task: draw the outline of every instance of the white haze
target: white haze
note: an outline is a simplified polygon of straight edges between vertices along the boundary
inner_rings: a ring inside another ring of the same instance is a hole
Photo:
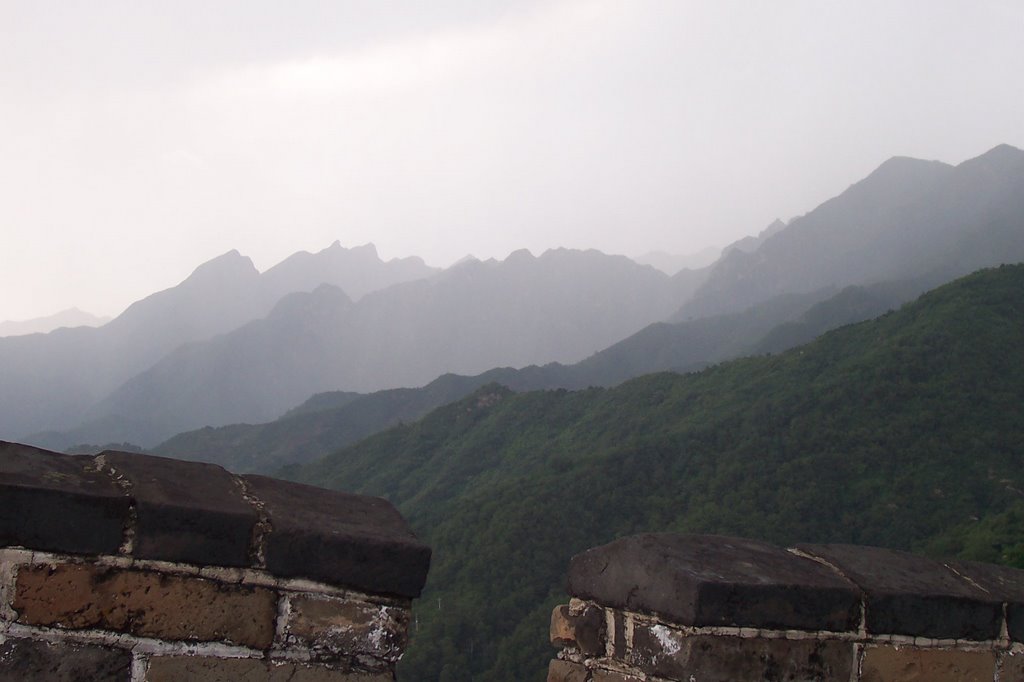
[[[895,154],[958,162],[1003,142],[1023,147],[1024,5],[1015,0],[797,1],[573,0],[542,2],[380,2],[376,0],[305,2],[0,2],[0,320],[39,317],[74,305],[96,314],[115,314],[134,299],[177,283],[201,262],[236,247],[264,270],[294,251],[374,242],[384,257],[420,255],[433,265],[446,265],[466,254],[500,258],[517,248],[579,247],[635,255],[656,250],[686,254],[757,233],[774,219],[803,214]]]

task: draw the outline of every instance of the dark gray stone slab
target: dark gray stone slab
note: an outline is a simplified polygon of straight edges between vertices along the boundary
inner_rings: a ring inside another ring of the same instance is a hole
[[[973,582],[992,596],[1006,605],[1006,617],[1009,636],[1015,642],[1024,643],[1024,570],[970,561],[945,561],[946,565]]]
[[[350,494],[254,475],[243,476],[251,492],[264,503],[272,528],[265,540],[265,556],[267,569],[276,575],[309,578],[375,593],[411,597],[419,596],[426,578],[430,560],[430,549],[416,538],[398,511],[388,501],[378,498]]]
[[[115,554],[122,542],[125,524],[128,518],[129,497],[104,474],[93,470],[91,458],[62,455],[24,445],[0,441],[0,546],[22,546],[39,550],[89,554]]]
[[[244,499],[241,486],[235,478],[220,466],[131,453],[106,451],[95,458],[111,469],[115,477],[123,477],[129,483],[131,496],[135,503],[137,516],[133,556],[140,558],[194,563],[203,565],[250,566],[250,541],[259,516],[253,506]]]
[[[82,645],[56,644],[20,639],[8,639],[0,645],[0,682],[24,682],[30,680],[36,682],[129,682],[131,678],[131,666],[132,656],[129,651]]]
[[[860,621],[859,590],[823,565],[763,542],[717,536],[666,534],[646,534],[623,538],[576,555],[570,563],[568,589],[571,596],[593,600],[607,606],[660,615],[673,622],[693,626],[724,626],[843,631],[855,630]]]
[[[881,548],[836,544],[826,545],[799,545],[798,549],[825,560],[835,566],[864,592],[867,606],[866,623],[868,632],[874,634],[893,634],[948,639],[988,640],[998,636],[1002,617],[1002,606],[1000,601],[962,578],[940,562],[905,552]]]

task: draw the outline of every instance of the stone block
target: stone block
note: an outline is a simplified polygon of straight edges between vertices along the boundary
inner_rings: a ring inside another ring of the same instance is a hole
[[[918,649],[912,647],[870,646],[865,649],[862,665],[862,682],[993,682],[995,670],[995,653],[991,651],[977,651]],[[1004,679],[1013,680],[1022,678],[1009,677]]]
[[[612,607],[661,616],[674,623],[695,626],[727,626],[784,629],[852,631],[860,622],[860,596],[857,588],[825,566],[763,542],[725,537],[660,533],[630,536],[579,554],[572,559],[569,570],[568,589],[570,595]]]
[[[550,662],[547,677],[547,682],[587,682],[588,678],[588,671],[583,665],[574,662],[555,659]]]
[[[112,469],[115,476],[123,476],[130,486],[130,493],[136,505],[136,522],[133,556],[140,558],[221,566],[250,566],[250,542],[258,517],[256,510],[244,499],[241,486],[235,478],[220,466],[138,454],[107,451],[98,456],[97,461]]]
[[[430,561],[430,549],[418,540],[397,510],[388,501],[378,498],[350,494],[254,475],[242,476],[251,491],[262,501],[273,529],[265,539],[266,568],[276,575],[287,577],[304,577],[372,593],[412,597],[419,596],[425,581]]]
[[[0,539],[0,546],[20,546],[40,550],[85,554],[115,554],[122,543],[130,502],[128,496],[106,475],[93,470],[92,458],[62,455],[19,444],[0,441]]]
[[[289,644],[309,649],[317,660],[335,660],[359,654],[366,654],[383,661],[396,662],[405,650],[408,640],[409,612],[399,607],[370,604],[363,602],[307,596],[290,597],[290,608],[285,630]]]
[[[633,644],[625,662],[647,674],[682,680],[696,679],[702,682],[757,682],[791,680],[819,681],[849,680],[855,664],[854,644],[832,640],[794,640],[701,635],[686,636],[662,625],[634,625]]]
[[[603,654],[605,650],[604,641],[605,618],[603,609],[588,604],[578,613],[572,613],[568,605],[560,605],[555,607],[552,613],[550,625],[550,641],[554,646],[576,648],[585,654],[591,656]]]
[[[130,682],[132,656],[129,651],[66,643],[50,643],[20,639],[9,639],[0,642],[0,682],[24,682],[30,680],[45,682]]]
[[[292,663],[269,661],[261,659],[224,659],[182,656],[152,657],[145,680],[147,682],[364,682],[393,682],[394,676],[389,673],[353,673]]]
[[[1006,615],[1008,632],[1011,639],[1019,643],[1024,643],[1024,570],[1003,566],[967,561],[946,561],[946,565],[970,580],[1006,605]]]
[[[222,584],[203,579],[163,574],[155,572],[103,567],[90,564],[60,564],[53,566],[22,567],[18,573],[13,603],[19,622],[30,625],[76,629],[98,629],[169,640],[221,641],[262,649],[268,648],[272,643],[276,613],[276,593],[264,588]]]
[[[972,584],[941,563],[910,553],[882,548],[834,544],[830,545],[799,545],[798,549],[820,558],[835,566],[864,592],[867,605],[866,624],[870,634],[894,634],[944,639],[991,640],[999,635],[1002,618],[1002,605],[999,599]]]

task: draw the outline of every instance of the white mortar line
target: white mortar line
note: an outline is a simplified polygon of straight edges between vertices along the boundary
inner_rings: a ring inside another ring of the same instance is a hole
[[[139,652],[133,650],[133,656],[131,668],[131,682],[145,682],[148,671],[148,658]]]

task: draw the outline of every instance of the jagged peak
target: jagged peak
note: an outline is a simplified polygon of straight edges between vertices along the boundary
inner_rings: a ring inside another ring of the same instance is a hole
[[[1020,165],[1024,165],[1024,151],[1006,143],[996,146],[981,155],[965,161],[957,166],[957,170],[967,170],[984,167],[1003,170]]]
[[[220,274],[234,273],[259,274],[250,258],[241,254],[236,248],[227,252],[200,264],[192,273],[188,279]]]

